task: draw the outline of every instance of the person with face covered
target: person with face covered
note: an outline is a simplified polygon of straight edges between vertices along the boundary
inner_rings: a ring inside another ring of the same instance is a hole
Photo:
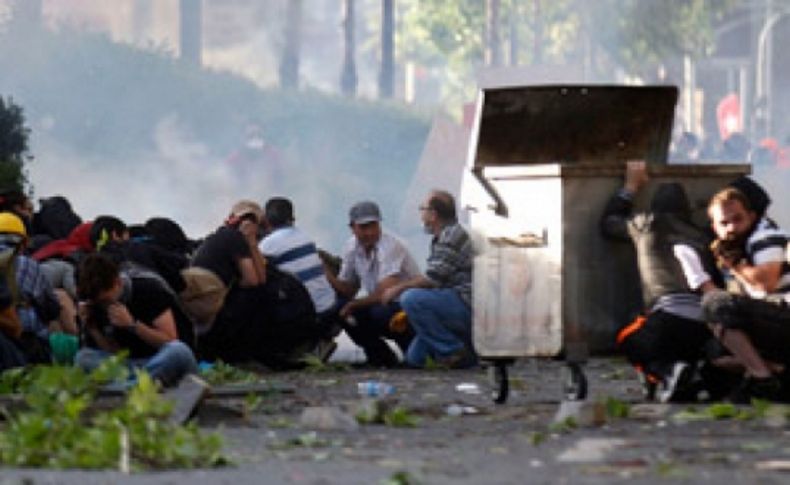
[[[780,378],[785,376],[790,357],[790,268],[787,262],[788,237],[775,223],[764,215],[765,207],[761,204],[756,206],[742,190],[731,186],[715,194],[709,203],[708,212],[716,239],[712,247],[719,266],[731,275],[737,286],[737,292],[711,291],[703,300],[705,315],[719,340],[729,349],[745,370],[744,378],[733,399],[747,402],[752,398],[787,400],[788,394]]]
[[[190,347],[184,340],[191,330],[191,323],[180,309],[173,294],[163,286],[158,279],[130,275],[122,272],[117,263],[103,254],[91,254],[82,261],[79,273],[78,288],[80,299],[79,311],[85,345],[77,354],[75,361],[77,365],[88,371],[95,369],[106,358],[121,351],[128,351],[130,369],[144,369],[156,380],[167,386],[174,386],[187,374],[197,372],[197,363]]]
[[[693,367],[704,356],[704,348],[714,339],[706,324],[701,305],[702,294],[716,288],[721,282],[711,254],[708,249],[709,237],[691,222],[691,209],[686,192],[679,183],[662,183],[657,187],[647,212],[632,214],[634,197],[648,180],[646,165],[644,161],[631,161],[626,164],[625,184],[608,202],[600,221],[602,233],[608,239],[632,242],[635,248],[646,313],[618,332],[617,341],[628,358],[640,371],[645,380],[648,397],[653,398],[657,388],[661,402],[695,400],[698,387],[692,383]]]
[[[206,333],[212,326],[215,318],[224,305],[227,294],[234,287],[250,288],[262,285],[266,282],[266,260],[259,251],[257,245],[262,234],[263,210],[255,201],[242,200],[233,205],[230,214],[223,225],[207,237],[197,249],[188,267],[181,272],[185,289],[178,294],[184,308],[195,323],[198,334]]]
[[[346,244],[339,273],[336,277],[331,271],[326,271],[326,276],[340,298],[339,316],[345,321],[344,329],[353,341],[364,350],[369,364],[377,367],[397,365],[398,359],[383,338],[393,338],[405,354],[414,334],[407,328],[403,333],[390,330],[390,320],[401,308],[397,298],[382,304],[381,297],[385,290],[419,274],[419,267],[402,241],[381,228],[381,214],[377,203],[365,200],[354,205],[349,211],[349,225],[353,234]],[[364,294],[358,294],[364,289]]]

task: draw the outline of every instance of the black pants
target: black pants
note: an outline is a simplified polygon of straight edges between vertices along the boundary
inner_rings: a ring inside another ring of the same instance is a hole
[[[24,354],[14,341],[0,332],[0,371],[24,366],[27,364],[27,360]]]
[[[279,318],[276,309],[277,301],[268,297],[266,291],[262,286],[253,288],[234,288],[227,296],[223,307],[210,331],[198,339],[199,358],[212,360],[219,359],[229,363],[242,362],[253,360],[275,369],[298,367],[298,362],[294,360],[294,355],[313,348],[321,336],[315,314],[312,310],[296,317],[293,313],[287,318]]]
[[[720,324],[727,328],[739,329],[746,333],[759,353],[765,358],[777,362],[790,364],[790,306],[783,300],[776,301],[756,299],[743,295],[737,295],[718,290],[706,294],[703,298],[702,304],[706,319],[710,322]]]
[[[621,344],[621,348],[631,363],[639,366],[647,373],[662,378],[668,375],[674,363],[681,361],[693,363],[705,356],[706,344],[714,337],[704,322],[697,321],[688,319],[658,310],[650,313],[643,326],[626,337]]]
[[[353,342],[364,350],[368,363],[377,366],[389,366],[397,364],[397,358],[389,346],[383,339],[388,338],[395,341],[404,354],[414,336],[413,331],[409,327],[405,333],[394,333],[389,330],[389,320],[401,309],[399,303],[392,302],[387,305],[378,304],[363,308],[353,313],[355,324],[344,322],[342,326]],[[341,308],[346,302],[342,300],[339,304]]]

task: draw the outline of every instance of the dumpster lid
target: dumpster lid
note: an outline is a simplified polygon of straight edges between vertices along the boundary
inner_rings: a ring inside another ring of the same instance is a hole
[[[474,147],[474,167],[479,170],[486,166],[557,163],[595,163],[634,159],[643,159],[651,163],[666,164],[678,89],[672,86],[546,85],[483,89],[478,100],[476,119],[477,139],[473,137]]]

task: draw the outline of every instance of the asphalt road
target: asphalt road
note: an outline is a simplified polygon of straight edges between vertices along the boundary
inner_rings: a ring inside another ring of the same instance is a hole
[[[507,403],[499,406],[490,400],[488,374],[482,369],[464,371],[352,370],[266,374],[269,381],[293,387],[294,392],[266,394],[253,412],[245,412],[243,399],[211,400],[203,404],[197,417],[202,428],[219,430],[226,438],[226,451],[235,464],[215,470],[177,471],[124,475],[114,472],[0,470],[0,484],[212,483],[375,484],[394,483],[450,484],[670,482],[786,483],[790,477],[790,437],[785,408],[774,405],[755,417],[727,418],[720,408],[717,413],[708,405],[690,406],[643,404],[639,386],[631,369],[619,359],[595,358],[584,367],[590,384],[590,396],[574,418],[553,424],[562,400],[562,363],[545,360],[518,361],[510,371],[511,395]],[[358,397],[357,382],[378,380],[393,385],[395,392],[379,404]],[[391,424],[357,424],[353,417],[361,409],[369,412],[383,406]],[[314,419],[308,424],[302,416],[309,407]],[[755,414],[752,407],[739,408],[744,414]]]

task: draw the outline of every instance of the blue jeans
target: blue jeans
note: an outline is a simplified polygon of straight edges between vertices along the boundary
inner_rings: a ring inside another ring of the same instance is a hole
[[[407,364],[417,367],[424,367],[427,357],[438,359],[449,356],[465,348],[472,353],[471,326],[471,310],[454,289],[409,289],[402,294],[400,299],[401,305],[406,312],[410,323],[416,334],[406,353]]]
[[[165,386],[171,386],[177,384],[186,374],[198,372],[197,363],[193,353],[185,343],[176,340],[167,343],[160,347],[156,354],[148,358],[140,358],[128,359],[129,370],[143,369],[154,379],[159,381]],[[104,350],[89,348],[83,348],[78,351],[75,358],[75,364],[88,372],[92,371],[98,367],[102,361],[114,355]]]

